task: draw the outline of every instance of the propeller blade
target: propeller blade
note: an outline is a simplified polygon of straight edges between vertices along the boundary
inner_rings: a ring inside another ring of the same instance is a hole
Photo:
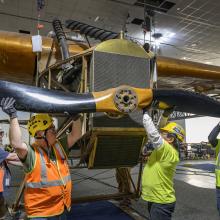
[[[163,102],[167,104],[169,106],[175,106],[175,110],[178,111],[200,115],[216,117],[220,117],[220,102],[212,98],[202,94],[184,90],[180,90],[176,89],[177,90],[161,89],[154,89],[153,92],[153,99],[154,101]]]

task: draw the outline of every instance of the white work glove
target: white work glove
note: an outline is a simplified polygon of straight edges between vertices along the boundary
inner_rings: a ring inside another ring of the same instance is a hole
[[[152,120],[147,111],[145,111],[143,115],[143,125],[145,129],[149,139],[152,143],[154,148],[160,147],[161,146],[163,142],[163,138],[161,136],[159,132],[155,126]]]

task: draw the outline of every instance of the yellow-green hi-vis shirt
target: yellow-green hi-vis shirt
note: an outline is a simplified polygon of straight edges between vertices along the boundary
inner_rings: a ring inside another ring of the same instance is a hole
[[[215,149],[216,155],[216,165],[215,169],[216,181],[216,186],[219,187],[220,187],[220,139],[218,139],[218,144],[217,144]]]
[[[144,168],[142,178],[142,199],[149,202],[153,202],[163,204],[172,203],[176,201],[175,192],[173,185],[173,178],[175,174],[176,168],[179,161],[179,154],[177,150],[167,142],[163,139],[163,144],[158,148],[155,149],[150,156],[147,163]]]

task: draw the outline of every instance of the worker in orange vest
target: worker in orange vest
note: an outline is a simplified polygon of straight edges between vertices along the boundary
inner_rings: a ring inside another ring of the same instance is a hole
[[[15,100],[12,98],[3,98],[1,101],[2,110],[10,116],[10,139],[11,143],[24,165],[26,175],[25,178],[25,183],[24,200],[27,216],[33,220],[62,219],[66,219],[66,210],[69,211],[71,207],[71,190],[72,188],[70,172],[67,162],[67,157],[70,149],[81,136],[81,121],[79,118],[74,121],[72,125],[72,131],[65,137],[59,140],[56,139],[56,131],[51,117],[47,114],[38,114],[31,117],[27,125],[29,133],[36,140],[30,147],[22,141],[21,131],[17,117],[16,110],[14,106]]]
[[[10,213],[6,213],[8,212],[6,201],[5,203],[4,192],[6,187],[9,186],[10,182],[10,173],[8,173],[8,171],[10,172],[7,164],[19,165],[20,166],[22,165],[16,153],[11,153],[7,152],[0,148],[0,220],[2,219],[6,219],[6,216]]]
[[[4,141],[2,141],[4,134],[4,132],[2,128],[0,126],[0,219],[6,219],[7,213],[7,205],[5,201],[5,189],[10,185],[11,175],[8,165],[9,164],[22,166],[22,165],[16,153],[12,152],[9,152],[4,149],[5,147],[2,142]]]

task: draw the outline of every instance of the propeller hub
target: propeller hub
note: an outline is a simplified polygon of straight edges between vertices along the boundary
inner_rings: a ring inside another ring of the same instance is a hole
[[[117,89],[115,93],[114,100],[115,105],[119,111],[121,111],[123,113],[129,113],[133,112],[136,108],[138,103],[137,96],[136,92],[131,88],[129,87],[121,87]]]

